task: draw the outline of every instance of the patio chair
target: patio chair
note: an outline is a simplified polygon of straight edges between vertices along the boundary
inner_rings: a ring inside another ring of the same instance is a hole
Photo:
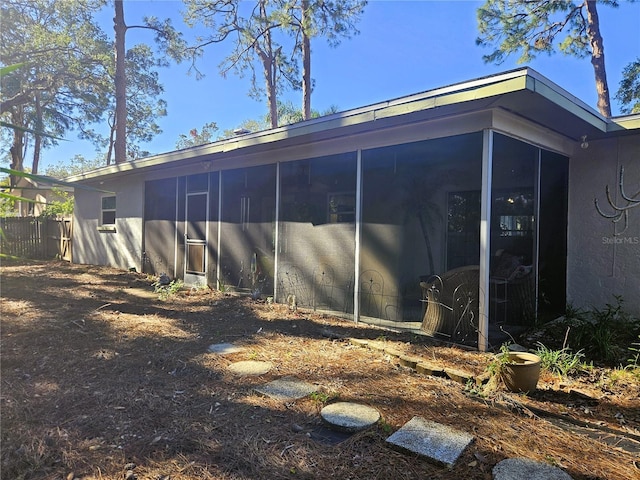
[[[456,342],[465,343],[476,341],[478,325],[479,295],[479,265],[470,265],[451,270],[441,275],[434,275],[420,283],[423,300],[426,306],[421,328],[425,332],[432,335],[443,335]]]

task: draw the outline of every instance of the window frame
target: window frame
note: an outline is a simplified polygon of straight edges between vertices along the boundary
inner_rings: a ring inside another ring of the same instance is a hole
[[[116,223],[117,215],[117,202],[116,195],[111,195],[107,196],[101,196],[100,223],[100,227],[115,227]],[[105,223],[105,213],[109,213],[113,211],[113,223]],[[112,199],[114,204],[112,208],[105,208],[105,200]]]

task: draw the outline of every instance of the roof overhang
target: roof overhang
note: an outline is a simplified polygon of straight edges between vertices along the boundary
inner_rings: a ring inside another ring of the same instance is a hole
[[[395,99],[278,128],[246,134],[204,145],[166,153],[102,168],[69,178],[70,182],[80,182],[173,166],[177,163],[184,165],[200,161],[203,157],[215,164],[216,160],[242,154],[252,154],[301,145],[410,124],[493,109],[501,109],[577,142],[585,135],[592,140],[627,131],[640,129],[640,115],[609,120],[560,87],[530,68],[523,68]]]

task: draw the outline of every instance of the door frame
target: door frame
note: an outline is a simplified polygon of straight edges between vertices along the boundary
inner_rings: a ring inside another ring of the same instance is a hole
[[[208,243],[209,213],[209,191],[189,192],[185,192],[185,200],[184,235],[185,249],[183,267],[183,276],[185,285],[198,286],[203,286],[207,285],[208,258],[207,247]],[[205,213],[204,232],[204,238],[189,238],[189,197],[201,196],[205,196],[205,202],[204,209]],[[189,269],[190,263],[190,247],[194,248],[193,252],[195,253],[195,247],[202,247],[201,256],[202,267],[199,271],[195,269]]]

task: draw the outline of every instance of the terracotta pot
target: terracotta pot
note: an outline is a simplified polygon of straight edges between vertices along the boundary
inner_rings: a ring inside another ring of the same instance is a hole
[[[501,362],[501,376],[508,390],[515,392],[530,392],[535,391],[539,377],[541,366],[541,361],[540,357],[532,353],[520,352],[508,352],[509,361],[502,363],[502,358],[503,354],[498,354],[498,361]]]

